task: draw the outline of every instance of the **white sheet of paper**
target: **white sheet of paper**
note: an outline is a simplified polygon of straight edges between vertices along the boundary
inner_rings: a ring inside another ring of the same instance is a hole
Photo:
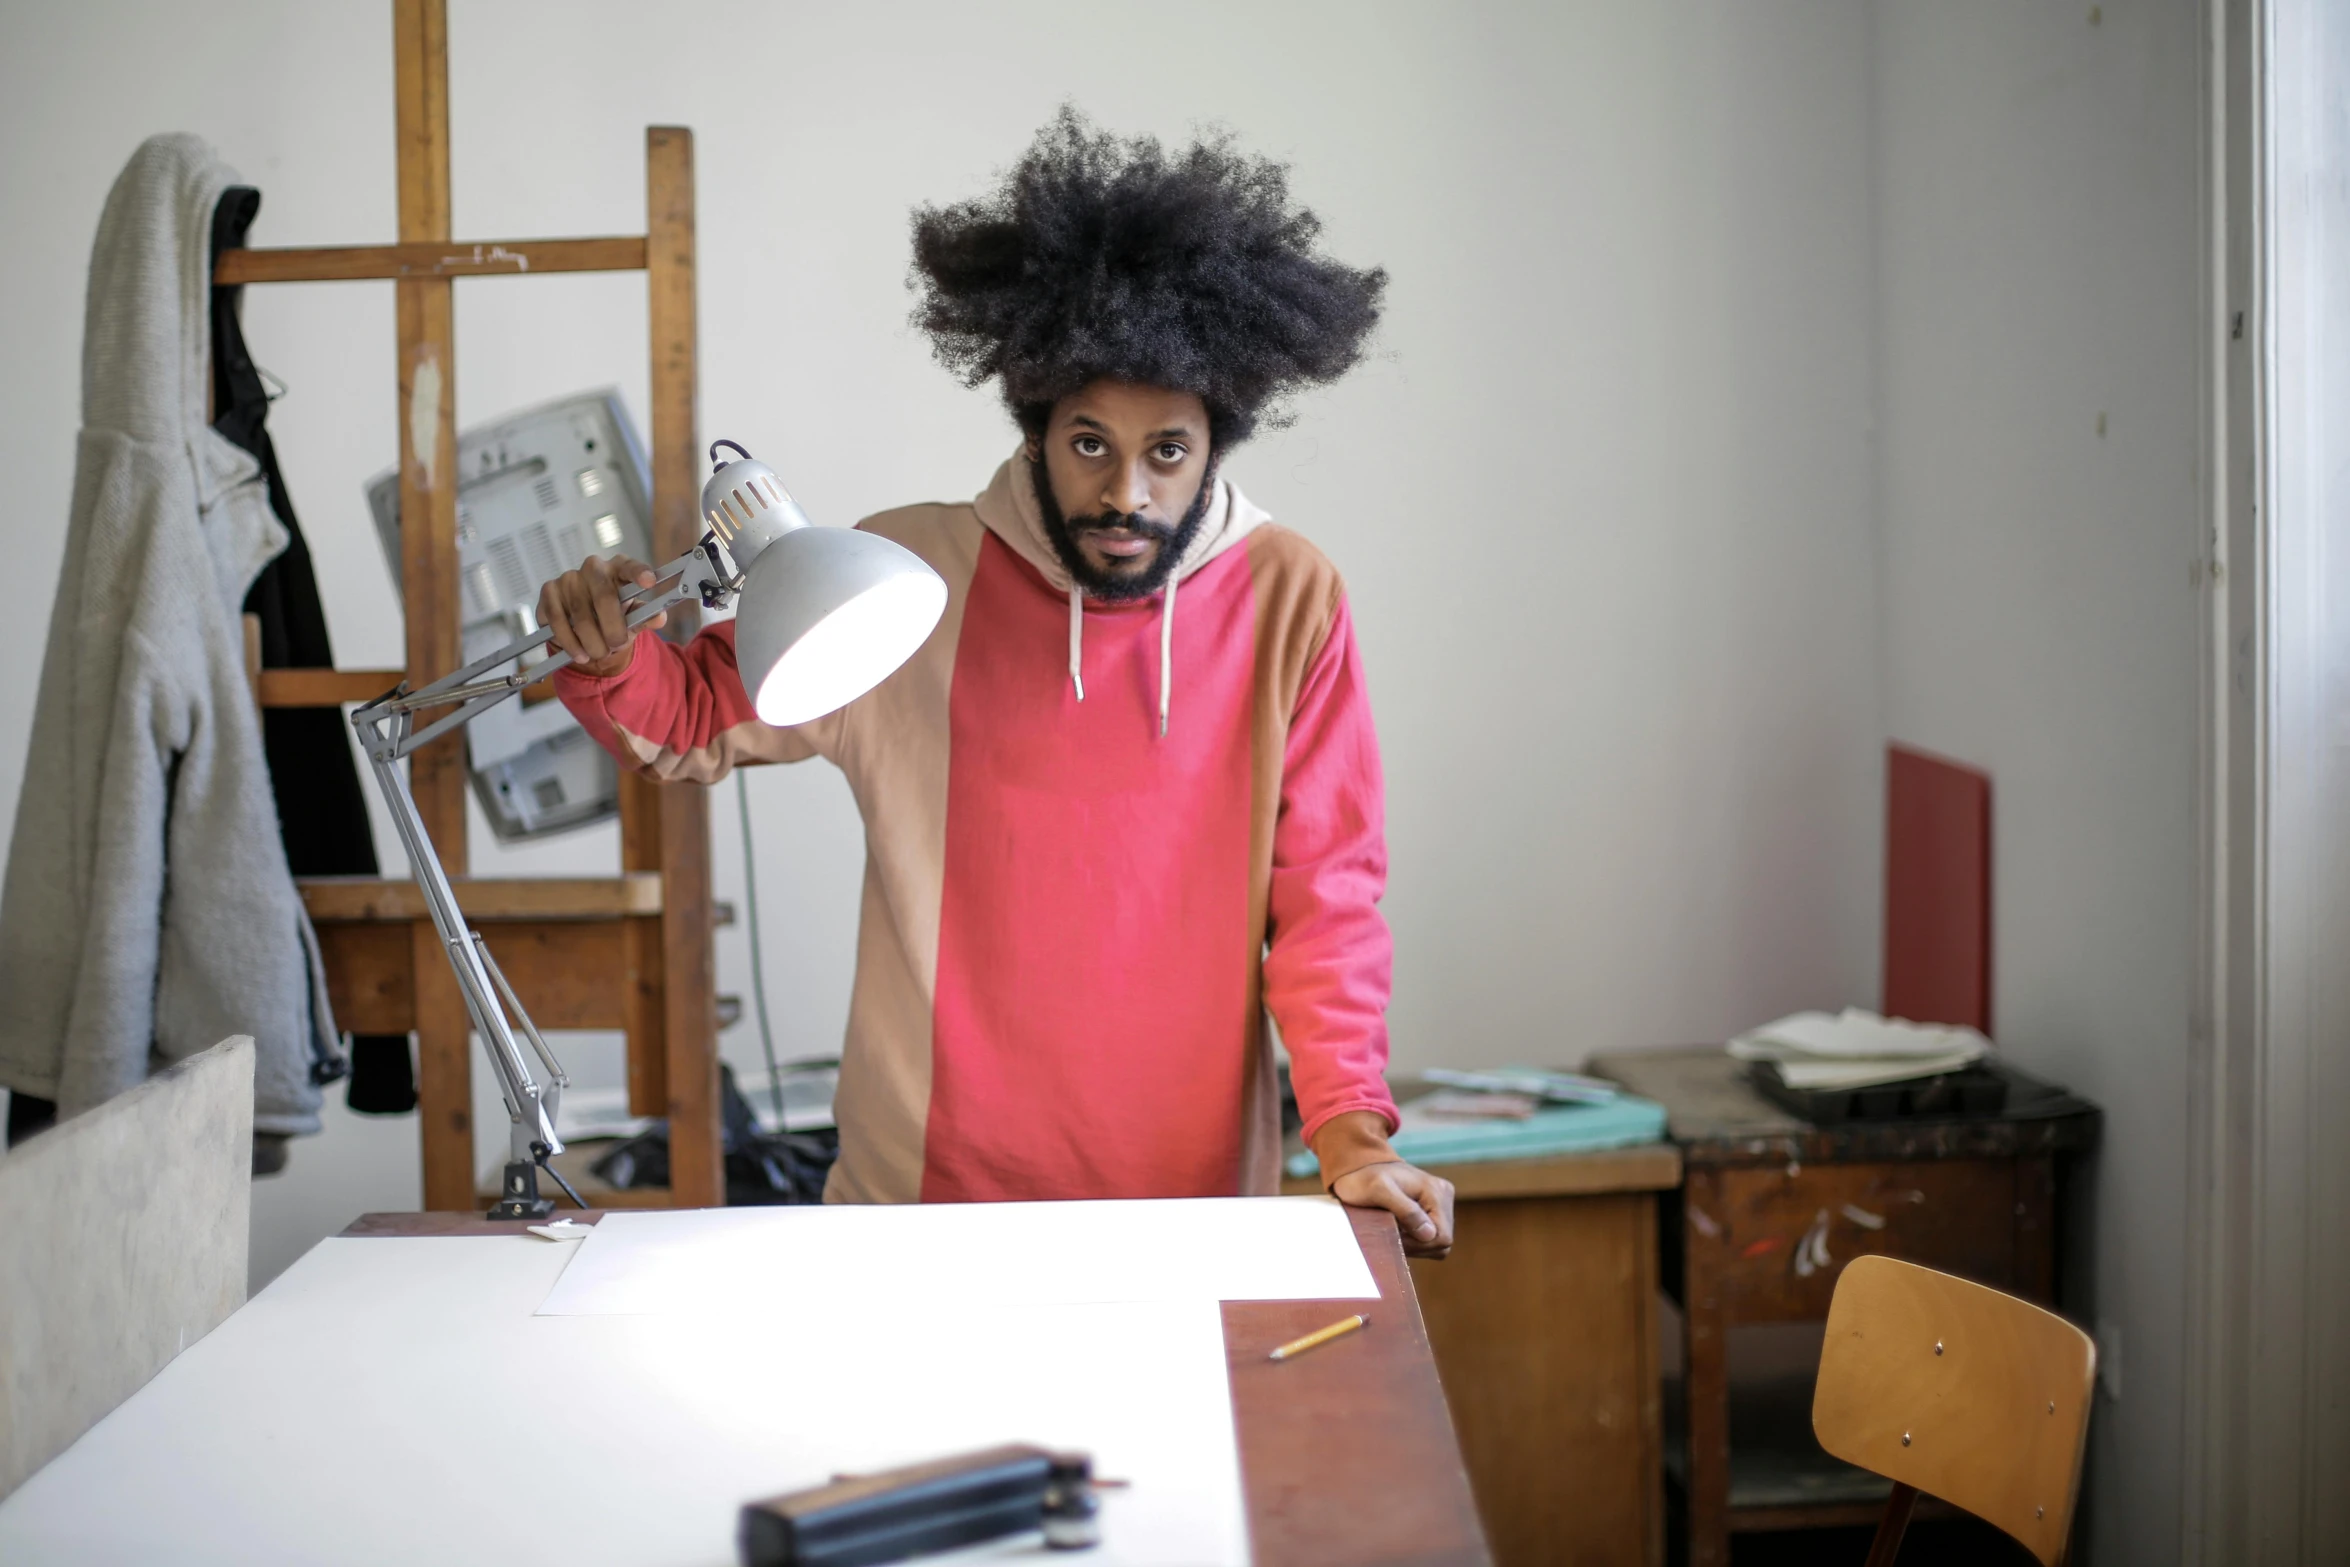
[[[1245,1563],[1249,1553],[1219,1311],[1206,1298],[1090,1305],[1005,1305],[930,1289],[919,1308],[802,1309],[691,1324],[639,1316],[548,1318],[532,1311],[581,1246],[504,1237],[327,1240],[0,1505],[0,1561],[113,1564],[437,1564],[728,1567],[741,1503],[830,1479],[1015,1440],[1090,1450],[1101,1474],[1133,1482],[1103,1495],[1103,1545],[1085,1558],[1092,1565]],[[1033,1537],[959,1554],[956,1561],[1046,1555]]]
[[[774,1314],[812,1296],[845,1306],[913,1300],[968,1305],[1135,1301],[1377,1298],[1377,1289],[1341,1206],[1326,1197],[744,1208],[608,1214],[582,1244],[538,1311],[550,1316]]]

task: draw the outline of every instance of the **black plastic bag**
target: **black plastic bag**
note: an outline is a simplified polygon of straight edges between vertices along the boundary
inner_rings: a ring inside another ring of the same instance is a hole
[[[730,1065],[720,1062],[723,1149],[727,1205],[818,1204],[838,1149],[838,1133],[834,1128],[772,1134],[763,1130],[736,1084]],[[598,1178],[617,1188],[666,1187],[669,1183],[668,1124],[662,1120],[598,1158],[590,1167]]]

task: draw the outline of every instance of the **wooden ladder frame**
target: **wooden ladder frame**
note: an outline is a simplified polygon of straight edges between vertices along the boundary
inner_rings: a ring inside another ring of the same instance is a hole
[[[400,504],[407,671],[268,670],[256,678],[261,707],[310,707],[370,700],[404,677],[419,686],[459,665],[461,618],[456,531],[458,473],[452,285],[456,277],[641,270],[648,275],[651,352],[651,558],[681,555],[699,538],[693,135],[683,127],[647,128],[647,232],[640,236],[460,243],[450,237],[446,0],[394,0],[399,243],[379,246],[223,251],[213,274],[218,285],[383,278],[397,287]],[[469,919],[481,926],[523,1001],[542,1028],[624,1030],[631,1114],[668,1117],[672,1184],[665,1194],[629,1192],[630,1205],[714,1206],[723,1202],[707,795],[698,785],[659,785],[627,769],[620,774],[621,874],[602,878],[502,880],[468,878],[466,771],[461,732],[421,750],[410,761],[410,790]],[[322,943],[338,1025],[353,1032],[417,1034],[424,1208],[459,1212],[483,1207],[474,1166],[470,1026],[462,995],[414,882],[371,878],[301,878],[301,890]],[[670,612],[671,637],[690,637],[696,618],[689,605]]]

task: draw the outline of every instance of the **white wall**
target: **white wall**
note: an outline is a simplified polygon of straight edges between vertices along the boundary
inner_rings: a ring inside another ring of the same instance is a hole
[[[1199,5],[1177,13],[1047,6],[453,3],[454,224],[461,238],[639,230],[643,125],[692,124],[700,158],[704,426],[776,459],[812,512],[826,520],[979,489],[1012,440],[993,398],[955,387],[904,323],[908,209],[980,191],[1065,96],[1116,128],[1174,135],[1213,119],[1293,164],[1336,253],[1394,274],[1378,358],[1233,461],[1245,489],[1329,549],[1351,580],[1390,772],[1399,1064],[1578,1059],[1593,1049],[1712,1038],[1784,1009],[1874,995],[1878,808],[1868,405],[1867,29],[1853,4]],[[199,131],[266,192],[256,244],[386,241],[394,232],[389,29],[383,4],[2,4],[0,229],[12,235],[0,305],[0,467],[13,483],[0,541],[29,596],[0,632],[0,756],[19,753],[66,513],[86,248],[109,181],[144,133]],[[391,293],[376,283],[249,290],[248,338],[292,392],[271,417],[346,665],[397,661],[398,615],[359,494],[394,449]],[[845,1014],[860,838],[840,780],[814,765],[754,777],[771,988],[787,1055],[835,1050]],[[460,421],[607,381],[644,409],[642,280],[575,277],[458,285]],[[259,1186],[258,1277],[360,1208],[414,1202],[413,1124],[367,1125],[338,1112],[325,1143],[297,1146],[291,1175]],[[602,831],[521,858],[537,869],[608,867],[615,839]],[[740,898],[731,800],[714,800],[720,897]],[[748,994],[741,930],[721,937],[721,986]],[[618,1074],[608,1039],[568,1044],[590,1080]]]
[[[2111,1355],[2118,1330],[2120,1399],[2103,1399],[2092,1422],[2089,1518],[2094,1561],[2151,1565],[2178,1560],[2186,1073],[2194,939],[2198,492],[2198,11],[2188,3],[2082,6],[1883,3],[1875,20],[1879,483],[1885,712],[1889,734],[1989,767],[1995,778],[1995,1033],[2018,1062],[2067,1082],[2105,1108],[2104,1145],[2076,1214],[2094,1228],[2072,1271]]]

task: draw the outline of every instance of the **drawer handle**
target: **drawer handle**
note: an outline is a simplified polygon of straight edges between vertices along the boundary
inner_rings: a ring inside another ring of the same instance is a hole
[[[1828,1211],[1822,1207],[1816,1214],[1802,1241],[1798,1244],[1793,1260],[1793,1270],[1798,1278],[1807,1278],[1832,1266],[1832,1260],[1827,1244],[1829,1221]]]

